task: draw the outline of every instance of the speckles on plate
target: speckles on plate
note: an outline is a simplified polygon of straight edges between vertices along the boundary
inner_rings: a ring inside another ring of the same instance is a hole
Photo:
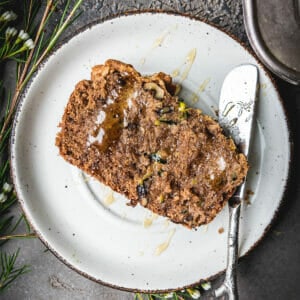
[[[121,59],[138,67],[139,59],[145,55],[159,34],[176,23],[181,23],[175,34],[166,37],[161,46],[156,47],[139,70],[144,74],[156,71],[170,72],[184,63],[184,57],[192,48],[197,48],[196,61],[182,87],[188,98],[209,75],[212,79],[201,95],[201,100],[195,105],[200,106],[204,112],[213,115],[210,106],[218,106],[218,95],[224,76],[231,66],[247,62],[257,64],[260,69],[261,81],[268,84],[267,88],[260,91],[258,118],[264,128],[265,147],[259,142],[253,145],[257,157],[251,165],[254,173],[258,171],[260,176],[253,174],[256,179],[248,183],[256,190],[252,206],[244,210],[244,218],[241,222],[247,233],[241,232],[241,238],[245,238],[240,254],[244,254],[257,243],[264,233],[280,203],[286,181],[289,158],[289,136],[281,101],[271,80],[258,63],[242,46],[220,31],[204,23],[181,16],[143,13],[116,18],[113,23],[106,22],[93,26],[87,31],[83,31],[54,53],[39,72],[28,89],[21,103],[19,114],[14,124],[11,153],[12,167],[16,189],[22,206],[28,219],[34,226],[40,237],[64,262],[95,280],[122,288],[143,290],[172,289],[198,282],[200,278],[205,278],[215,275],[224,267],[220,262],[226,260],[225,242],[226,234],[218,235],[218,228],[226,224],[228,213],[225,208],[210,225],[200,227],[196,233],[172,224],[164,228],[164,220],[159,218],[149,229],[142,226],[146,211],[138,205],[135,209],[126,205],[126,199],[115,193],[117,201],[108,207],[103,202],[108,189],[91,179],[72,177],[73,170],[58,159],[54,144],[57,125],[64,108],[64,102],[58,99],[57,94],[66,101],[76,81],[85,78],[88,73],[85,65],[103,62],[114,55],[116,59]],[[176,226],[176,233],[167,250],[158,257],[154,256],[155,248],[166,240],[169,230]],[[173,272],[170,261],[174,261],[175,268],[182,263],[181,272]],[[49,139],[41,122],[51,128]],[[226,60],[218,55],[221,48],[227,53]],[[58,59],[62,62],[58,73],[55,63]],[[58,223],[73,226],[59,226],[60,234],[56,233]],[[72,257],[72,249],[77,249],[77,258]],[[183,54],[180,61],[173,57],[179,53]],[[50,82],[64,83],[60,88],[55,84],[46,84]],[[145,251],[145,256],[138,256],[139,249]],[[36,144],[38,151],[31,146],[27,143]],[[282,154],[283,158],[277,159],[276,154]],[[264,153],[262,165],[258,162]],[[182,70],[176,80],[181,80]],[[257,135],[261,140],[260,131],[256,130]],[[193,262],[196,256],[199,262]],[[29,185],[27,193],[25,184]],[[83,229],[82,222],[87,225]],[[76,233],[76,237],[72,237],[72,233]],[[129,42],[134,47],[128,47]],[[274,163],[275,157],[279,162]],[[275,112],[278,116],[274,120]]]

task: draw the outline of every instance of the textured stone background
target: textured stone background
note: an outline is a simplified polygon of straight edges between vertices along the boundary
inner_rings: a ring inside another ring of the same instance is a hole
[[[266,237],[254,251],[240,262],[238,271],[240,294],[240,299],[299,299],[300,289],[298,282],[300,275],[300,221],[297,214],[300,209],[300,201],[299,168],[299,159],[293,165],[292,181],[289,187],[290,191],[283,206],[280,211],[279,217]],[[97,299],[120,300],[133,299],[133,295],[108,288],[84,278],[68,268],[49,252],[37,238],[32,240],[21,240],[7,243],[6,248],[11,249],[21,248],[20,261],[31,266],[31,272],[14,282],[10,289],[0,296],[4,299]],[[129,10],[158,9],[187,13],[191,15],[206,19],[227,30],[247,44],[247,39],[243,25],[241,0],[175,1],[177,0],[161,1],[156,0],[150,1],[109,0],[101,1],[86,1],[82,5],[83,14],[69,29],[65,37],[71,36],[79,28],[91,22],[104,18],[113,14],[118,14]],[[287,110],[290,118],[295,140],[295,153],[299,153],[300,89],[278,80],[279,89],[282,96],[285,100]],[[217,285],[222,280],[222,276],[213,283]],[[7,69],[7,77],[10,69]],[[51,30],[51,24],[48,29]]]
[[[83,6],[86,16],[87,17],[81,19],[81,24],[85,24],[87,18],[92,21],[112,15],[130,10],[155,9],[159,9],[171,11],[188,13],[188,14],[206,19],[231,32],[244,41],[246,41],[246,37],[243,25],[242,8],[241,1],[231,0],[226,1],[222,0],[194,1],[196,0],[188,1],[141,1],[143,0],[135,1],[126,0],[124,1],[94,1],[87,1]]]

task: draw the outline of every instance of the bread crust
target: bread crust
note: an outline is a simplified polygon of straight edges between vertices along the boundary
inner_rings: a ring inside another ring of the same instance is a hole
[[[60,125],[61,129],[56,138],[56,144],[62,157],[69,162],[128,198],[130,206],[140,204],[157,214],[167,217],[172,221],[193,228],[209,223],[218,214],[235,191],[236,187],[242,183],[248,170],[247,160],[243,154],[239,153],[232,139],[226,137],[218,123],[210,117],[203,114],[199,109],[189,108],[174,94],[176,88],[170,76],[161,72],[150,76],[143,76],[130,65],[116,60],[108,60],[104,64],[93,67],[90,80],[80,81],[76,86],[65,109]]]

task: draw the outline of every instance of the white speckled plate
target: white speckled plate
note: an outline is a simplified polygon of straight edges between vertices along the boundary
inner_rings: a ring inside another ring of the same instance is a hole
[[[244,205],[242,211],[240,246],[240,254],[243,255],[261,239],[279,207],[287,181],[290,156],[290,143],[286,117],[278,94],[270,78],[252,55],[236,41],[221,31],[205,23],[184,16],[159,13],[144,13],[119,17],[91,27],[79,33],[55,52],[41,68],[22,99],[14,125],[11,154],[14,180],[20,202],[30,222],[40,237],[59,258],[85,276],[114,287],[132,290],[165,290],[181,288],[212,276],[225,269],[228,214],[226,207],[212,223],[195,231],[168,222],[162,217],[154,219],[151,226],[143,227],[145,218],[149,218],[150,213],[142,207],[131,208],[127,206],[124,197],[113,193],[106,187],[82,174],[63,160],[58,154],[58,150],[55,146],[55,138],[62,115],[70,94],[79,80],[89,78],[91,67],[102,63],[109,58],[115,58],[132,64],[143,74],[161,71],[175,75],[174,80],[183,84],[182,96],[192,105],[199,107],[209,114],[213,114],[218,105],[218,97],[223,79],[232,68],[243,63],[257,64],[259,68],[261,88],[259,94],[258,111],[248,184],[248,188],[255,193],[250,197],[251,206]],[[196,55],[193,63],[187,59],[192,50]],[[157,255],[160,244],[166,250]],[[219,233],[220,228],[224,228],[224,233]]]

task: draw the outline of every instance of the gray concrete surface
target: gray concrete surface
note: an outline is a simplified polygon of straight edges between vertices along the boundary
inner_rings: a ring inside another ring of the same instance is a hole
[[[299,152],[300,132],[300,89],[277,80],[278,85],[288,113],[295,143],[294,147],[295,159],[292,165],[292,173],[287,195],[278,215],[269,232],[257,248],[246,257],[240,261],[238,272],[240,295],[240,299],[299,299],[300,287],[298,281],[300,277],[300,219],[298,215],[300,210],[300,199],[299,160],[297,156]],[[133,299],[133,295],[106,287],[88,280],[68,268],[49,252],[38,239],[13,241],[6,244],[5,250],[20,248],[20,262],[30,265],[31,271],[14,282],[0,297],[4,299],[18,300],[23,299],[95,299],[122,300]],[[90,0],[83,3],[82,8],[83,12],[79,19],[69,29],[65,36],[70,36],[79,28],[89,23],[111,15],[129,10],[137,10],[149,8],[157,8],[167,10],[183,12],[206,19],[229,31],[243,41],[247,42],[242,20],[242,13],[241,0],[237,1],[233,0],[181,1],[174,0],[164,1],[155,0],[151,1],[108,0],[104,1]],[[222,276],[212,283],[217,285],[222,280]],[[14,213],[18,213],[19,209],[16,205]]]

